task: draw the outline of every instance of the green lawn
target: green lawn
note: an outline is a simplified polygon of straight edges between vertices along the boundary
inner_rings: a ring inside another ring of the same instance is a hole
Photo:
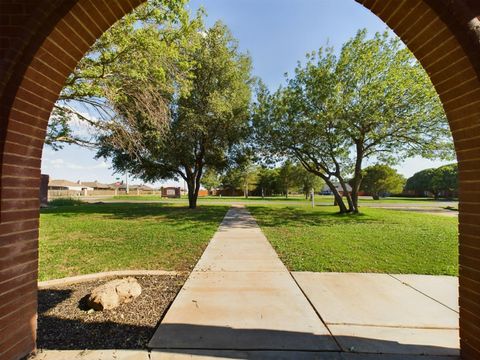
[[[184,207],[164,204],[111,204],[95,205],[86,204],[77,206],[62,206],[42,210],[40,221],[40,254],[39,277],[42,280],[95,272],[123,269],[147,269],[188,270],[193,267],[227,211],[228,206],[202,206],[192,211]]]
[[[317,207],[313,209],[306,206],[261,206],[249,205],[249,209],[257,220],[263,231],[289,269],[295,271],[371,272],[429,274],[458,275],[458,258],[457,219],[443,216],[382,209],[362,208],[362,215],[338,215],[334,207]]]
[[[258,196],[251,196],[248,198],[241,196],[206,196],[198,198],[199,203],[203,202],[214,201],[236,202],[241,201],[269,201],[305,201],[305,197],[301,195],[292,195],[287,198],[283,196],[277,196],[267,197],[263,198]],[[188,198],[184,196],[181,198],[163,198],[159,195],[120,195],[112,197],[112,199],[117,200],[123,200],[146,201],[157,201],[161,200],[173,202],[188,202]],[[327,197],[329,198],[324,200],[333,201],[333,197]]]
[[[319,206],[314,208],[296,203],[288,205],[273,201],[260,203],[252,201],[248,207],[284,262],[293,271],[377,272],[458,275],[457,218],[383,209],[363,208],[360,215],[338,215],[334,206]],[[217,228],[229,205],[201,205],[195,210],[188,210],[182,202],[172,204],[158,203],[135,203],[85,204],[74,206],[60,206],[42,210],[40,232],[40,280],[49,279],[94,272],[122,269],[147,269],[188,270],[192,268]]]
[[[251,196],[247,198],[240,196],[226,196],[222,197],[216,196],[199,197],[197,202],[202,203],[211,201],[220,202],[291,202],[301,202],[310,203],[310,200],[306,200],[303,195],[291,195],[287,198],[280,196],[267,197],[263,198],[258,196]],[[359,200],[360,203],[376,203],[380,204],[385,203],[396,203],[403,204],[426,203],[434,205],[439,201],[432,198],[422,198],[394,197],[382,198],[379,200],[374,200],[370,197],[361,197]],[[189,201],[186,197],[169,199],[163,198],[159,195],[120,195],[109,198],[105,198],[105,202],[109,199],[118,200],[141,201],[159,201],[185,203]],[[323,195],[315,195],[315,203],[329,204],[333,204],[334,199],[333,196]],[[446,200],[439,200],[440,202],[444,202]]]

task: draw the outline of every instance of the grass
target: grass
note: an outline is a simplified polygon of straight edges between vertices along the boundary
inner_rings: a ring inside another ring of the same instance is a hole
[[[305,201],[305,197],[296,195],[294,196],[289,196],[287,199],[283,196],[275,196],[267,197],[263,198],[258,196],[251,196],[248,198],[241,196],[203,196],[198,198],[198,202],[217,201],[233,202],[238,201],[285,201]],[[180,198],[163,198],[159,195],[119,195],[114,197],[111,199],[118,200],[123,200],[146,201],[159,201],[184,202],[188,202],[188,198],[184,196]],[[331,198],[332,203],[334,198]]]
[[[181,206],[161,204],[107,204],[95,205],[85,204],[83,205],[55,207],[41,210],[40,227],[40,250],[39,279],[43,280],[87,273],[123,269],[146,269],[189,270],[194,265],[217,228],[227,210],[227,206],[202,206],[193,211]]]
[[[223,196],[225,197],[213,196],[199,197],[198,202],[201,203],[205,203],[210,201],[221,202],[300,202],[309,203],[311,200],[306,200],[303,195],[289,195],[289,197],[279,196],[266,197],[264,198],[257,196],[251,196],[247,198],[240,196]],[[433,205],[439,201],[443,202],[448,200],[436,200],[432,198],[393,197],[383,198],[379,200],[374,200],[370,197],[361,197],[359,200],[360,203],[375,203],[379,204],[388,203],[386,204],[393,203],[405,204],[414,203],[430,203]],[[117,200],[142,201],[157,201],[177,203],[183,203],[188,201],[187,197],[177,198],[163,198],[159,195],[120,195],[109,198],[105,198],[105,202],[110,199]],[[320,203],[333,204],[333,196],[325,195],[315,195],[315,203]]]
[[[48,206],[50,207],[69,206],[73,206],[82,205],[83,203],[81,200],[73,198],[56,198],[58,199],[54,199],[48,202]]]
[[[458,250],[457,219],[443,216],[382,209],[363,208],[360,215],[338,215],[334,207],[317,207],[313,209],[306,206],[261,206],[249,205],[249,209],[288,268],[293,271],[364,272],[423,274],[441,275],[458,275]]]
[[[457,219],[443,216],[364,207],[360,215],[338,215],[335,207],[326,205],[313,208],[296,202],[289,204],[276,201],[258,202],[251,200],[248,207],[288,268],[294,271],[374,272],[458,275],[458,252]],[[40,236],[40,280],[44,280],[94,272],[122,269],[148,269],[187,270],[191,269],[216,230],[228,207],[228,203],[213,205],[206,201],[195,210],[187,210],[183,199],[175,203],[127,203],[81,204],[62,200],[41,211]]]

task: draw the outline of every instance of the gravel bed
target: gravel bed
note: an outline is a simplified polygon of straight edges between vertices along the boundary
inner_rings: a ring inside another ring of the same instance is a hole
[[[142,288],[142,294],[130,303],[124,304],[112,310],[93,312],[88,310],[84,305],[86,297],[94,288],[110,280],[123,277],[112,277],[86,282],[42,289],[38,293],[38,315],[37,348],[42,349],[145,349],[159,322],[185,281],[188,275],[156,275],[154,276],[135,276]]]

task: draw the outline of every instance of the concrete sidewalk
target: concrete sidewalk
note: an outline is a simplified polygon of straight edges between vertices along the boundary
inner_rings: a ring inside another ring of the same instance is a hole
[[[431,277],[379,274],[289,273],[247,210],[241,207],[235,207],[230,209],[220,227],[150,341],[151,359],[329,359],[430,359],[451,359],[458,356],[458,318],[456,298],[457,278]]]
[[[187,354],[189,349],[222,350],[276,350],[339,351],[338,346],[323,323],[273,249],[251,216],[245,208],[235,207],[229,210],[223,222],[172,305],[149,344],[153,349],[185,349]]]

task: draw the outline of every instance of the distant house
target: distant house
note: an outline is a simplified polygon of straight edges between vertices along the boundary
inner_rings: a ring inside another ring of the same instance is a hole
[[[142,192],[152,193],[156,190],[155,189],[146,185],[142,184],[129,184],[128,186],[128,190],[131,194],[131,192],[136,192],[138,195]],[[127,190],[127,185],[126,183],[122,181],[121,183],[114,183],[109,185],[112,189],[116,189],[120,192],[126,192]]]
[[[333,195],[333,193],[329,186],[328,185],[324,185],[321,191],[321,194],[324,195]],[[340,183],[333,183],[336,189],[339,193],[339,194],[343,196],[344,194],[344,192],[342,186],[341,187]],[[348,184],[346,184],[347,191],[350,193],[351,193],[352,189],[350,185]]]
[[[129,188],[130,190],[141,191],[154,191],[154,189],[153,188],[143,184],[139,185],[130,185]]]
[[[48,190],[65,190],[74,191],[93,190],[93,187],[88,186],[84,185],[80,182],[74,182],[66,180],[49,180],[48,186]]]
[[[81,182],[81,185],[84,186],[92,188],[94,190],[110,190],[114,188],[110,185],[108,184],[104,184],[97,182],[99,181],[96,181],[92,182]]]

